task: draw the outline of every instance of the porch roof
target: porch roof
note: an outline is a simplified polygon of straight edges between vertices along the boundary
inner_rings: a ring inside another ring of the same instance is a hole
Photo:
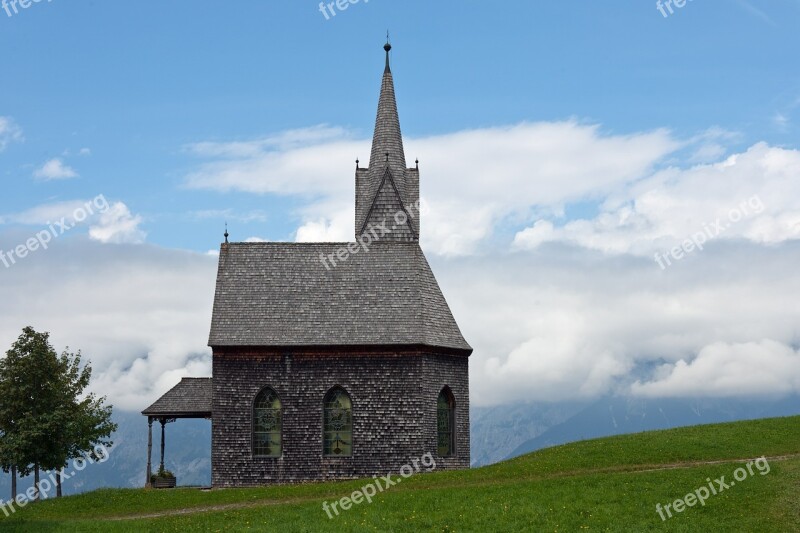
[[[211,418],[212,412],[212,378],[183,378],[179,383],[142,412],[143,415],[154,418]]]

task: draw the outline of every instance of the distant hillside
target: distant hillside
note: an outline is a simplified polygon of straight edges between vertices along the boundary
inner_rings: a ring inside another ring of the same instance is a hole
[[[0,516],[0,530],[27,532],[232,531],[499,531],[706,531],[783,532],[800,531],[800,416],[685,428],[597,439],[547,449],[495,465],[466,471],[422,473],[403,479],[395,472],[377,488],[375,479],[250,489],[202,491],[196,489],[158,490],[104,490],[28,506],[5,519]]]
[[[800,395],[779,400],[758,399],[752,400],[708,399],[666,399],[650,400],[622,397],[606,397],[592,402],[524,403],[487,408],[472,408],[471,413],[471,446],[473,466],[482,466],[550,446],[592,438],[659,429],[665,429],[711,423],[795,415],[800,413]]]
[[[511,458],[551,446],[594,438],[654,430],[751,419],[800,415],[800,396],[777,400],[695,399],[661,399],[653,400],[619,397],[605,398],[584,408],[574,415],[520,444],[503,458]]]
[[[527,442],[545,433],[550,429],[571,419],[589,406],[588,402],[565,402],[556,404],[548,403],[539,403],[506,405],[489,408],[471,408],[471,463],[473,467],[482,466],[495,463],[508,458],[511,453]]]

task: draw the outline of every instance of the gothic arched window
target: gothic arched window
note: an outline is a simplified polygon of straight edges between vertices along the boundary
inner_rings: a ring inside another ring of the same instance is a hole
[[[450,456],[454,453],[455,443],[455,400],[453,395],[449,388],[445,387],[439,394],[437,404],[437,451],[439,456],[444,457]]]
[[[344,389],[337,387],[327,393],[324,399],[323,455],[328,456],[352,456],[352,439],[353,435],[352,424],[352,405],[350,397]]]
[[[281,437],[282,419],[281,401],[276,392],[270,388],[266,388],[257,395],[254,405],[253,416],[253,456],[268,457],[280,457],[282,452],[282,441]]]

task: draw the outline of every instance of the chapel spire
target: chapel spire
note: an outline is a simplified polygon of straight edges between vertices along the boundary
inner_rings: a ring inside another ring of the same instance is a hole
[[[371,150],[369,168],[356,168],[356,237],[366,231],[370,224],[376,225],[387,217],[394,217],[395,213],[404,212],[408,214],[408,222],[383,240],[417,240],[419,233],[419,218],[411,211],[419,198],[419,178],[418,169],[407,169],[390,61],[391,43],[387,41],[383,48],[386,54],[386,62],[382,80]],[[402,220],[404,216],[397,215]]]
[[[389,165],[396,181],[402,181],[402,174],[406,167],[405,158],[392,74],[390,66],[390,53],[392,46],[388,41],[384,47],[386,54],[386,64],[383,76],[374,133],[369,168],[377,173],[381,173],[386,167],[386,154],[388,153]]]

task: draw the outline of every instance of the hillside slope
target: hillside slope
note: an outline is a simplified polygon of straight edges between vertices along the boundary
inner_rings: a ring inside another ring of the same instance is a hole
[[[341,499],[367,487],[373,480],[206,492],[186,489],[173,491],[105,490],[30,506],[0,521],[0,531],[500,531],[573,531],[582,529],[608,531],[663,531],[666,524],[669,531],[800,531],[800,416],[685,428],[598,439],[551,448],[488,467],[468,471],[419,474],[401,480],[397,472],[391,478],[399,482],[366,500],[343,511]],[[333,501],[338,501],[338,514],[330,511]]]
[[[776,400],[768,399],[755,400],[727,399],[647,399],[615,396],[598,400],[564,422],[549,428],[537,436],[523,443],[502,459],[508,459],[552,446],[572,442],[609,436],[690,426],[758,419],[790,416],[800,412],[800,397],[793,396]]]

